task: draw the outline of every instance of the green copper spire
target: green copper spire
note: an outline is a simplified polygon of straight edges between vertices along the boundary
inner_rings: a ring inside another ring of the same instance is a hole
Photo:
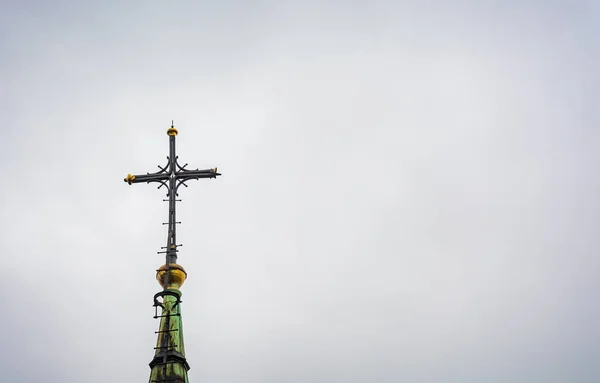
[[[188,383],[187,372],[190,367],[186,360],[185,353],[181,312],[181,295],[180,287],[188,276],[183,267],[177,264],[165,264],[158,269],[156,278],[164,289],[155,295],[154,304],[156,310],[154,318],[160,318],[158,334],[154,358],[150,363],[151,371],[149,382],[167,382]],[[161,310],[160,316],[158,312],[159,306]]]
[[[149,382],[188,382],[187,372],[190,367],[186,360],[184,347],[180,304],[177,302],[177,298],[169,296],[165,298],[163,304],[164,308],[162,311],[156,346],[155,358],[150,362],[151,372]],[[181,294],[179,290],[171,290],[177,294]]]
[[[215,178],[220,175],[216,168],[204,170],[186,170],[187,164],[181,166],[175,153],[175,140],[178,132],[173,125],[167,131],[170,147],[170,154],[167,158],[168,163],[157,172],[138,175],[128,174],[124,180],[130,185],[134,183],[144,182],[148,183],[155,182],[160,184],[157,188],[166,187],[168,199],[164,200],[169,202],[169,217],[168,222],[163,224],[168,225],[167,244],[160,253],[166,254],[165,264],[158,269],[156,278],[164,289],[154,296],[155,318],[160,318],[160,323],[154,357],[150,363],[151,373],[149,383],[188,383],[187,371],[190,367],[186,359],[185,354],[181,313],[181,295],[180,287],[188,276],[182,266],[177,264],[178,245],[176,241],[176,225],[180,223],[176,221],[176,213],[177,191],[180,185],[189,186],[185,183],[190,180],[204,178]]]

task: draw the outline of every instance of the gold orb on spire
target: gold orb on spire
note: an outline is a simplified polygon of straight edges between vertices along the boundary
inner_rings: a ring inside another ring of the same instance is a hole
[[[168,285],[166,288],[171,289],[179,289],[183,284],[187,277],[187,274],[185,270],[181,265],[173,263],[168,264]],[[162,265],[157,271],[156,278],[160,285],[165,288],[165,284],[166,265]]]

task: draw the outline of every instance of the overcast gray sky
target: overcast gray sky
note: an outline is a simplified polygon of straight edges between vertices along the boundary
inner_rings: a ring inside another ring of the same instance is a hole
[[[219,167],[224,177],[194,183],[180,193],[180,261],[190,276],[183,288],[184,330],[191,382],[305,383],[354,382],[468,382],[600,382],[599,236],[598,126],[600,2],[589,1],[306,1],[103,1],[2,1],[0,16],[0,81],[2,198],[0,248],[4,294],[0,294],[0,380],[8,382],[146,382],[155,341],[152,296],[160,289],[153,272],[165,259],[155,253],[166,241],[164,194],[152,185],[125,185],[124,175],[156,170],[168,153],[167,127],[175,119],[180,160],[195,168]]]

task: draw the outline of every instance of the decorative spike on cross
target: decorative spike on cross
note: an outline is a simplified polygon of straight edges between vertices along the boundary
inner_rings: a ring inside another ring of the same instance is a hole
[[[155,173],[149,173],[138,175],[129,174],[125,177],[124,181],[130,185],[134,183],[147,182],[145,183],[155,182],[159,183],[158,189],[164,186],[167,190],[167,194],[169,206],[168,233],[166,251],[166,265],[172,263],[176,263],[177,258],[176,229],[176,200],[178,188],[182,185],[187,187],[186,181],[204,178],[215,178],[221,175],[217,172],[217,168],[202,170],[186,170],[187,163],[182,166],[178,163],[178,157],[175,152],[175,139],[178,133],[172,122],[171,127],[166,131],[169,137],[170,147],[170,154],[167,158],[168,162],[164,167],[159,167],[159,171]]]

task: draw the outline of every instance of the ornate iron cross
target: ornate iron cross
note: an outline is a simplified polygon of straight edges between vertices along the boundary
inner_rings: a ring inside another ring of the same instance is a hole
[[[165,187],[167,190],[167,194],[168,199],[163,200],[169,202],[169,218],[167,223],[168,227],[168,232],[167,243],[164,253],[166,253],[166,265],[177,262],[177,250],[176,235],[176,224],[181,223],[176,221],[176,205],[178,193],[178,188],[182,185],[187,187],[186,181],[203,178],[215,178],[221,174],[217,172],[217,168],[202,170],[186,170],[187,163],[182,166],[178,163],[178,157],[175,152],[175,139],[178,133],[172,123],[171,127],[166,131],[169,136],[170,148],[170,154],[167,158],[167,164],[163,167],[158,166],[160,170],[155,173],[148,173],[141,175],[133,175],[129,174],[125,177],[124,181],[130,185],[134,183],[147,182],[145,183],[155,182],[160,184],[157,188]]]

